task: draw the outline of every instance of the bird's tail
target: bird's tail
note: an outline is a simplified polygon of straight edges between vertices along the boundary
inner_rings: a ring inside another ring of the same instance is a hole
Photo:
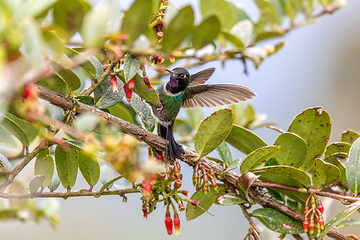
[[[171,160],[175,160],[176,155],[177,156],[181,156],[183,154],[185,154],[185,152],[181,146],[181,145],[176,142],[174,137],[173,134],[173,124],[171,124],[167,127],[163,126],[160,124],[158,124],[158,135],[162,137],[168,141],[168,145],[167,145],[165,157],[170,157]]]

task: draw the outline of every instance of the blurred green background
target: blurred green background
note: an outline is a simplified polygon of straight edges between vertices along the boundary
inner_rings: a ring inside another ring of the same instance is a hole
[[[257,70],[249,63],[249,76],[243,75],[243,67],[240,61],[228,61],[223,69],[219,62],[213,62],[197,68],[189,69],[192,73],[207,67],[216,67],[217,70],[209,82],[213,83],[224,81],[228,81],[248,86],[258,94],[257,98],[251,101],[257,112],[267,114],[268,120],[277,123],[277,127],[286,130],[294,117],[306,108],[316,106],[322,106],[331,116],[333,125],[331,141],[339,141],[341,132],[349,128],[360,131],[360,109],[357,105],[360,101],[360,1],[348,0],[347,6],[331,15],[327,15],[320,18],[320,23],[306,26],[293,31],[285,37],[286,43],[283,49],[262,63]],[[37,224],[32,222],[4,222],[0,224],[0,239],[35,239],[39,240],[82,239],[92,240],[99,239],[163,239],[176,237],[167,235],[164,224],[165,211],[160,204],[147,220],[143,219],[139,197],[128,195],[128,202],[124,203],[120,197],[82,198],[58,199],[61,206],[60,214],[61,222],[57,231],[53,230],[47,222],[43,221]],[[181,236],[175,238],[184,239],[217,239],[232,238],[241,239],[246,235],[248,224],[244,218],[239,207],[226,207],[214,206],[209,210],[214,216],[206,214],[190,222],[186,222],[184,214],[180,214],[181,222]],[[269,143],[273,143],[278,133],[270,129],[265,128],[254,131]],[[251,14],[255,7],[251,1],[232,1],[243,6],[250,11],[250,15],[255,20],[257,16]],[[190,3],[198,9],[197,1],[169,1],[178,6],[183,6]],[[194,191],[189,177],[185,177],[183,189]],[[183,175],[191,176],[192,170],[183,164]],[[75,189],[85,188],[86,184],[79,179]],[[279,235],[268,235],[264,234],[262,239],[270,239]],[[343,210],[342,206],[332,207],[334,212]],[[121,6],[126,8],[127,2],[120,1]],[[354,233],[355,228],[345,230]],[[234,151],[233,158],[239,157]]]

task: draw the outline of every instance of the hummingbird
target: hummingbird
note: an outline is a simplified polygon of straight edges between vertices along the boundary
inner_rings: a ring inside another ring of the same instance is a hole
[[[181,108],[210,107],[235,104],[244,101],[254,98],[257,95],[251,89],[237,84],[204,84],[212,75],[216,68],[208,68],[191,75],[185,68],[178,67],[171,70],[166,70],[170,75],[170,80],[164,83],[157,88],[156,91],[159,97],[161,104],[160,106],[151,105],[152,111],[158,122],[157,127],[157,134],[168,141],[166,148],[166,157],[170,157],[171,160],[175,160],[175,156],[180,156],[185,153],[181,145],[176,142],[173,133],[173,129],[176,118]]]

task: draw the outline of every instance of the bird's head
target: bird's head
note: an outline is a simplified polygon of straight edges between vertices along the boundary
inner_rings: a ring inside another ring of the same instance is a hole
[[[165,70],[168,71],[170,74],[170,80],[168,84],[169,90],[173,93],[177,93],[185,90],[188,85],[189,85],[190,81],[190,73],[184,68],[183,68],[177,67],[179,68],[175,68],[172,70]]]

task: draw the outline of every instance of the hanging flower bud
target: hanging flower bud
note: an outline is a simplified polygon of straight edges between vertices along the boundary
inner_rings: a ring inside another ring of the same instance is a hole
[[[157,158],[157,162],[158,161],[161,163],[163,163],[164,159],[162,153],[157,153],[156,158]]]
[[[175,56],[169,56],[169,59],[172,64],[176,63],[175,62]]]
[[[162,31],[158,31],[156,35],[157,40],[158,39],[161,39],[163,36],[163,32]]]
[[[134,76],[132,79],[128,81],[128,86],[130,89],[134,88]]]
[[[145,204],[142,205],[143,217],[147,219],[147,215],[148,215],[146,206],[145,205]]]
[[[196,171],[194,171],[193,178],[193,186],[195,186],[198,180],[199,176],[198,177],[198,172]]]
[[[124,89],[126,98],[128,102],[131,102],[132,98],[132,90],[126,85],[124,85],[123,88]]]
[[[320,227],[321,230],[324,230],[324,220],[323,216],[319,216],[319,220],[318,220]]]
[[[144,77],[143,78],[144,83],[147,85],[149,91],[151,91],[153,89],[151,85],[148,77],[146,76]]]
[[[106,70],[109,66],[109,64],[105,65],[102,65],[103,71],[107,71]]]
[[[173,231],[173,222],[171,218],[170,212],[166,212],[165,219],[165,224],[167,231],[168,235],[172,235]]]
[[[162,24],[163,23],[163,19],[160,15],[159,17],[157,17],[156,21],[158,24]]]
[[[174,221],[175,235],[180,236],[180,219],[178,214],[176,212],[174,215]]]
[[[110,81],[113,91],[113,92],[117,93],[118,92],[118,88],[117,79],[115,74],[111,74],[110,77]]]
[[[159,173],[158,174],[158,175],[161,180],[165,179],[166,175],[165,172],[161,172]]]
[[[28,83],[25,87],[24,94],[23,93],[23,98],[26,100],[30,99],[35,100],[33,99],[38,99],[39,93],[33,82]]]
[[[304,232],[307,233],[309,226],[309,219],[307,218],[305,218],[303,222],[303,224]]]
[[[152,194],[152,185],[150,181],[148,180],[150,179],[144,178],[142,182],[142,184],[143,194],[145,198],[150,199]]]
[[[160,56],[158,56],[156,60],[156,62],[161,64],[162,63],[164,62],[164,58]]]
[[[323,214],[324,210],[324,207],[321,201],[318,201],[317,206],[317,207],[321,214]]]
[[[314,218],[314,214],[316,213],[313,212],[310,218],[309,230],[309,234],[312,235],[314,231],[315,225]]]

